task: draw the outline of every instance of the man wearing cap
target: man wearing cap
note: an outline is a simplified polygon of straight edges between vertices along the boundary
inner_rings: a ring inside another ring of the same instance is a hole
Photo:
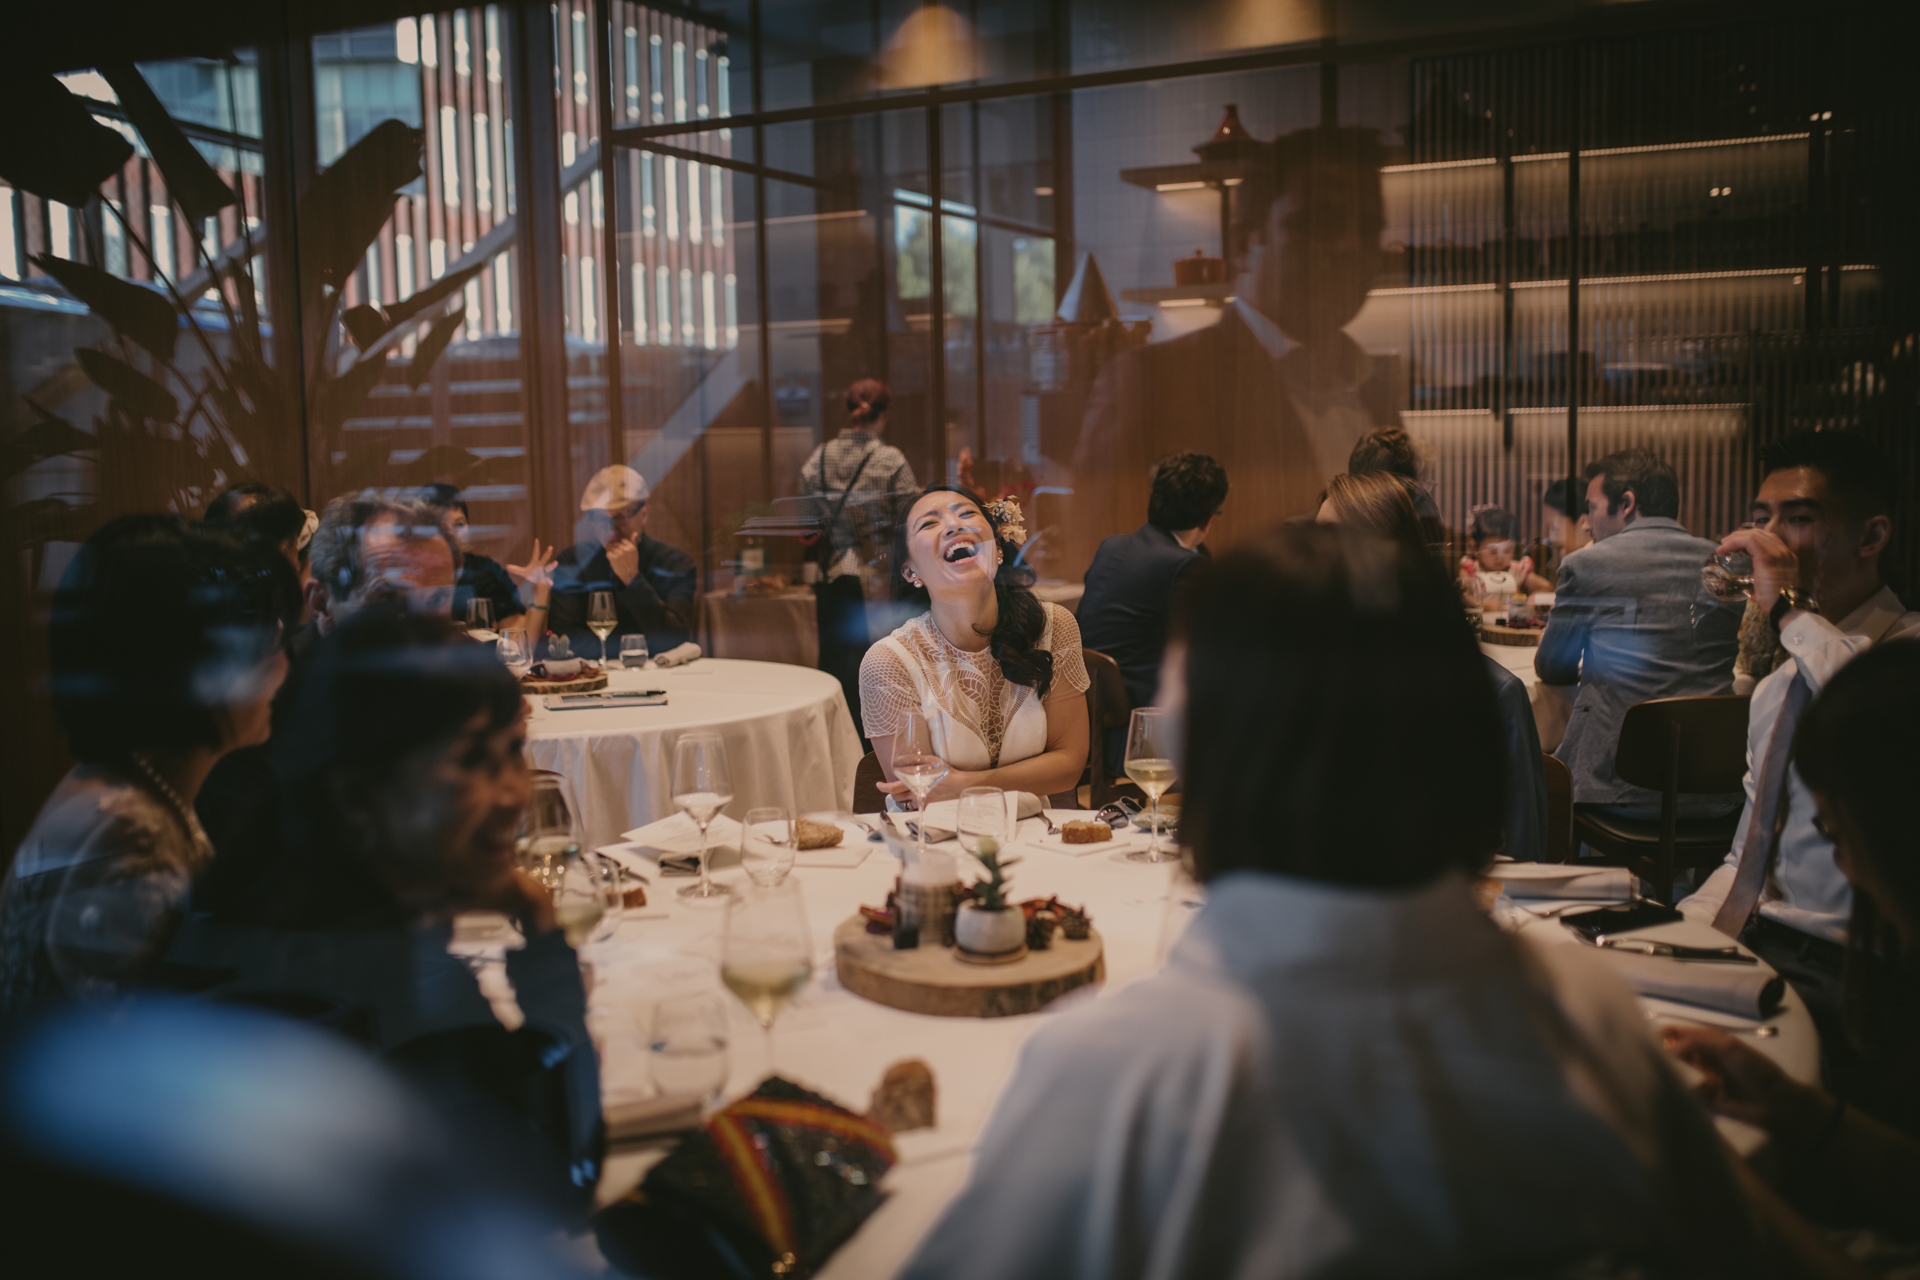
[[[536,605],[529,611],[533,625],[540,625],[539,603],[548,603],[547,631],[570,638],[578,655],[597,655],[597,642],[582,648],[582,643],[592,637],[587,621],[592,592],[609,591],[613,595],[619,623],[607,642],[610,654],[618,651],[618,637],[628,634],[645,634],[650,652],[662,653],[689,640],[695,630],[697,565],[687,553],[645,536],[649,491],[643,477],[630,466],[612,465],[596,473],[583,492],[575,545],[562,552],[552,569],[550,594],[536,589]]]

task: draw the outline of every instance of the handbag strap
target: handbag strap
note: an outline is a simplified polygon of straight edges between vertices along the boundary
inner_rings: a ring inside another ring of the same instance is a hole
[[[876,442],[864,453],[857,468],[848,482],[826,523],[826,528],[828,532],[839,519],[850,496],[852,489],[857,483],[879,446]]]

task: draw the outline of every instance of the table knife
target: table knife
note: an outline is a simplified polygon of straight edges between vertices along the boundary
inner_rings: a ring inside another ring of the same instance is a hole
[[[1594,943],[1598,947],[1684,960],[1724,963],[1757,964],[1757,958],[1740,952],[1737,947],[1713,948],[1693,947],[1649,940],[1603,936]]]

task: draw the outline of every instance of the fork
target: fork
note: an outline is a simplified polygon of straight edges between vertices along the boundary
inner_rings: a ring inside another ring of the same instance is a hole
[[[1038,815],[1045,825],[1050,834],[1058,834],[1058,828],[1050,816],[1044,805],[1039,811]]]

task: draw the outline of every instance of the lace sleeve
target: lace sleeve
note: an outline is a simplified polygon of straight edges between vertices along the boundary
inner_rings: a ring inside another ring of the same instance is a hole
[[[1081,635],[1075,616],[1063,607],[1050,603],[1045,605],[1051,617],[1051,627],[1046,646],[1054,656],[1054,675],[1047,701],[1084,694],[1090,686],[1091,680],[1084,664]]]
[[[911,674],[898,654],[890,647],[875,643],[862,660],[859,682],[862,720],[866,737],[890,736],[898,730],[905,716],[919,709],[920,703]]]

